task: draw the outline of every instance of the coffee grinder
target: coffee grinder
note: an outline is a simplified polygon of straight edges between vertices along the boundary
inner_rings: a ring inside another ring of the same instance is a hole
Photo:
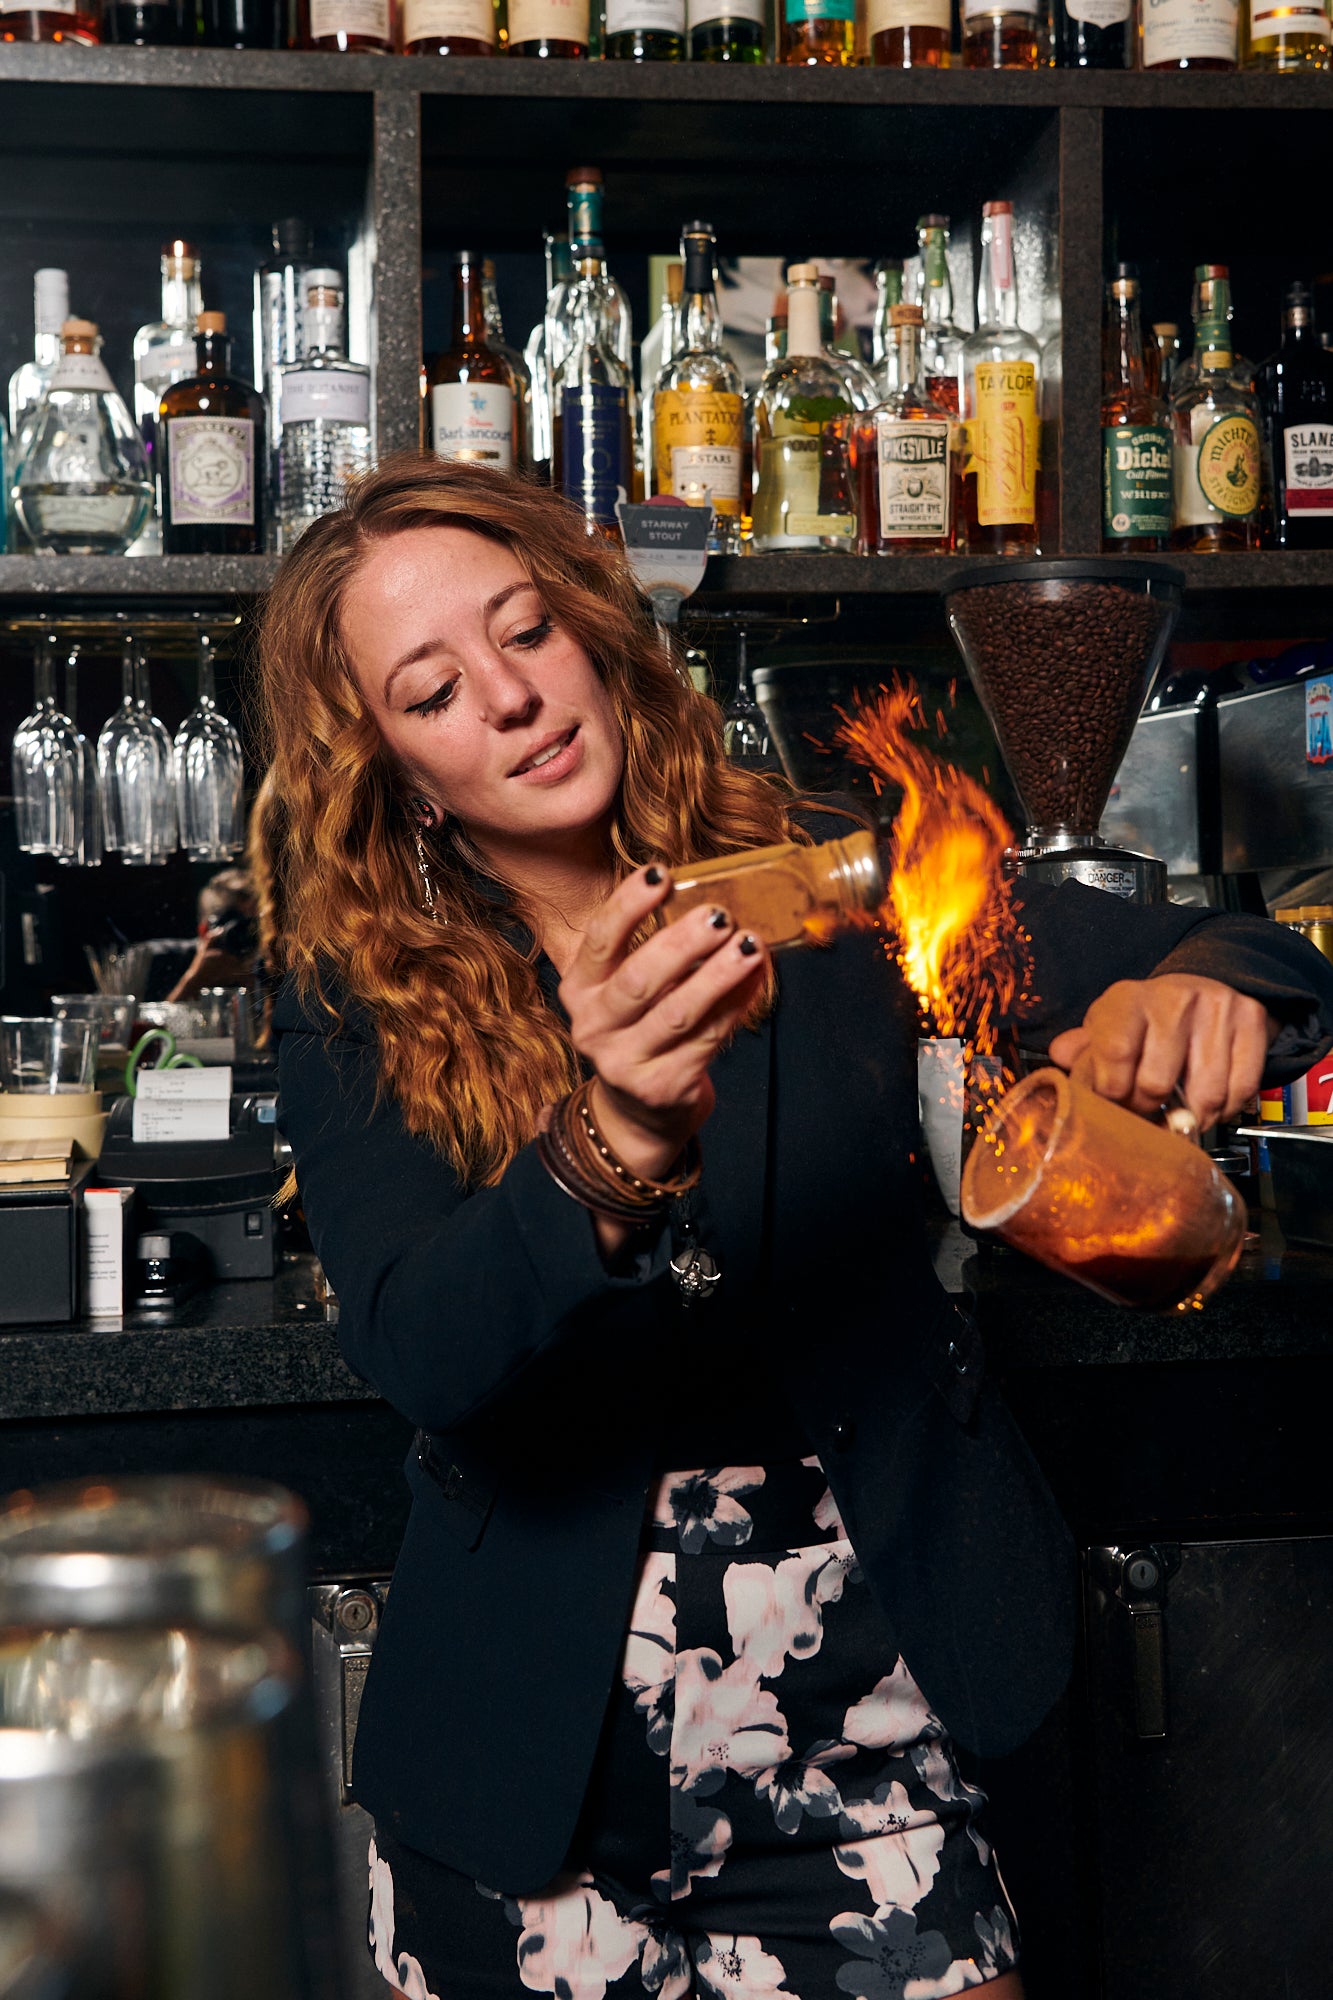
[[[1013,872],[1052,883],[1071,878],[1142,905],[1166,901],[1166,865],[1155,857],[1108,845],[1099,838],[1100,820],[1118,769],[1174,628],[1184,589],[1180,572],[1153,563],[1124,559],[1077,558],[1004,562],[964,571],[946,590],[946,617],[1020,800],[1026,824],[1021,844],[1008,855]]]

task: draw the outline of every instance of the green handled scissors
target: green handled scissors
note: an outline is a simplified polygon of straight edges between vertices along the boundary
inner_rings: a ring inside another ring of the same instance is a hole
[[[141,1036],[129,1053],[125,1070],[125,1087],[131,1097],[137,1096],[136,1075],[140,1061],[153,1044],[159,1041],[164,1045],[164,1052],[155,1067],[162,1068],[175,1068],[184,1066],[203,1067],[201,1059],[193,1054],[178,1052],[175,1038],[168,1029],[158,1027],[150,1029]]]

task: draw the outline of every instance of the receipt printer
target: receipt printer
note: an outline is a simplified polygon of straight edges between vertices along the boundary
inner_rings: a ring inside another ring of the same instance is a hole
[[[137,1191],[136,1227],[142,1232],[171,1238],[172,1261],[194,1266],[204,1281],[273,1277],[276,1267],[274,1199],[289,1157],[276,1132],[274,1096],[234,1093],[231,1099],[229,1136],[202,1140],[136,1141],[133,1136],[133,1100],[126,1096],[114,1101],[97,1167],[98,1181],[107,1186],[133,1186]]]

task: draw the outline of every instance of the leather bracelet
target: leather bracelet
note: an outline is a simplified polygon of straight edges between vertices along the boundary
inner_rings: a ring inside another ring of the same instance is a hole
[[[588,1100],[591,1088],[590,1079],[552,1107],[546,1127],[537,1135],[537,1152],[546,1170],[567,1195],[595,1213],[638,1228],[661,1220],[672,1200],[697,1185],[703,1168],[698,1140],[693,1138],[684,1152],[682,1173],[663,1183],[636,1174],[609,1148],[592,1118]]]
[[[605,1169],[610,1171],[620,1183],[629,1185],[638,1196],[669,1202],[698,1185],[702,1174],[702,1154],[697,1137],[691,1137],[681,1157],[684,1164],[680,1173],[665,1181],[657,1181],[636,1174],[620,1160],[607,1144],[592,1118],[590,1099],[593,1079],[588,1079],[566,1101],[570,1113],[576,1113],[585,1135]]]
[[[656,1221],[665,1213],[665,1204],[647,1204],[621,1193],[618,1187],[591,1177],[553,1119],[551,1125],[537,1136],[537,1154],[547,1172],[562,1190],[581,1205],[610,1219],[636,1227]]]

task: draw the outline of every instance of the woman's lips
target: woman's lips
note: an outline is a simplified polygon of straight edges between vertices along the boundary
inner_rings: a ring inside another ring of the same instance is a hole
[[[579,726],[575,725],[569,735],[567,741],[542,763],[534,768],[520,768],[511,775],[515,780],[531,784],[552,783],[569,774],[581,759],[581,736]]]

